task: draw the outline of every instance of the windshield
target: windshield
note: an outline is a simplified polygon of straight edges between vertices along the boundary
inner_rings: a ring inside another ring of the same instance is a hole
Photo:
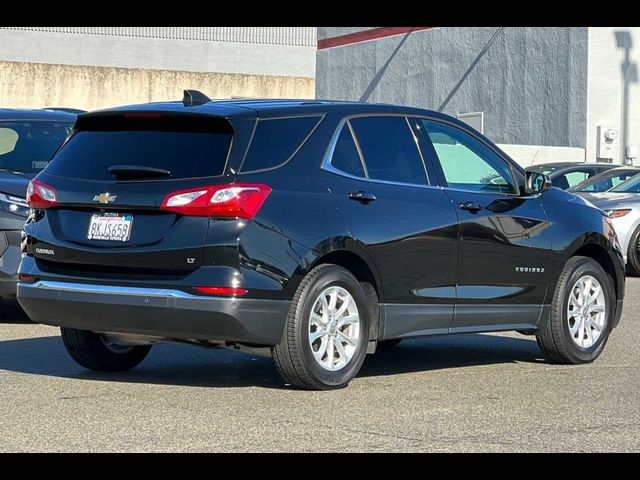
[[[605,192],[619,185],[638,174],[638,170],[626,170],[622,171],[610,171],[591,177],[568,190],[574,192]]]
[[[619,192],[636,193],[640,193],[640,174],[637,174],[628,180],[620,184],[609,190],[609,192]]]
[[[0,169],[21,173],[37,173],[45,167],[54,153],[67,137],[73,127],[73,123],[67,122],[37,121],[30,120],[26,121],[0,121]]]

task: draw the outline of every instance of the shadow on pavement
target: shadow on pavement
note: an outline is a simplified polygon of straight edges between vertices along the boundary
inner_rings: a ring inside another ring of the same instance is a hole
[[[68,355],[59,336],[0,341],[0,370],[37,375],[105,381],[207,387],[240,387],[287,388],[282,382],[271,359],[248,355],[224,349],[209,349],[177,344],[155,345],[146,360],[133,371],[122,373],[97,373],[86,370],[76,364]],[[515,338],[478,334],[406,340],[394,348],[381,349],[374,355],[368,355],[358,377],[380,376],[483,365],[506,364],[518,362],[539,363],[543,361],[541,353],[533,337]]]

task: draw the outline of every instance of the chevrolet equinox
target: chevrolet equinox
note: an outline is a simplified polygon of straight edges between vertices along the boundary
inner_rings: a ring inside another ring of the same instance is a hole
[[[33,321],[60,327],[65,347],[76,362],[94,371],[123,371],[141,363],[154,343],[169,342],[270,352],[285,383],[310,390],[344,387],[358,373],[366,354],[408,338],[433,335],[514,330],[535,336],[548,361],[571,364],[589,363],[599,356],[621,315],[625,281],[621,251],[609,217],[577,196],[552,187],[549,178],[539,172],[526,172],[485,136],[452,117],[425,109],[353,102],[286,100],[210,100],[200,92],[187,90],[182,101],[119,107],[79,115],[71,135],[29,186],[26,199],[31,209],[23,234],[17,298]]]

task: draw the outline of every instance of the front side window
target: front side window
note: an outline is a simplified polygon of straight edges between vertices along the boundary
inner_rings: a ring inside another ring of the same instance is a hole
[[[349,120],[360,147],[369,178],[376,180],[413,184],[428,184],[425,168],[413,134],[405,118],[397,116],[386,117],[382,116],[360,117]]]
[[[441,166],[448,186],[454,188],[482,192],[492,192],[512,194],[518,191],[508,164],[487,146],[462,130],[446,124],[429,120],[421,120],[422,124],[431,140]]]
[[[45,167],[55,152],[68,136],[74,123],[64,122],[40,121],[10,121],[4,122],[0,121],[0,170],[7,170],[20,173],[37,173]]]

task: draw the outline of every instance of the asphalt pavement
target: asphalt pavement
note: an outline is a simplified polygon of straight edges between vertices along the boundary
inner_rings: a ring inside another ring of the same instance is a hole
[[[552,365],[544,361],[534,338],[513,333],[464,335],[403,341],[399,346],[368,357],[358,377],[346,389],[328,392],[310,392],[291,389],[282,383],[270,358],[255,357],[236,352],[179,345],[157,345],[137,369],[123,374],[97,374],[82,369],[68,357],[56,328],[28,323],[18,310],[3,311],[4,318],[0,322],[0,451],[257,451],[334,452],[441,451],[640,451],[640,317],[640,279],[629,278],[623,318],[600,358],[594,364],[578,366]]]

